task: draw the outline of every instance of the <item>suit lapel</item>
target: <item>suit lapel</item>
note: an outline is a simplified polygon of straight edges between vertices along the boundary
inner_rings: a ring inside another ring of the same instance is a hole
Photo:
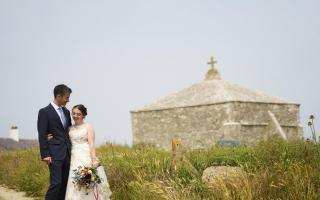
[[[49,105],[49,106],[51,113],[55,116],[58,121],[59,121],[60,127],[64,129],[63,125],[59,116],[54,107],[50,104]]]

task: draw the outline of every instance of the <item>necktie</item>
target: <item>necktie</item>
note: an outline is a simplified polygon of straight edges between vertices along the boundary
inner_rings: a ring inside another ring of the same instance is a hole
[[[67,126],[66,122],[66,118],[64,113],[62,107],[59,107],[58,110],[60,114],[62,123],[64,128],[66,129],[66,124]]]

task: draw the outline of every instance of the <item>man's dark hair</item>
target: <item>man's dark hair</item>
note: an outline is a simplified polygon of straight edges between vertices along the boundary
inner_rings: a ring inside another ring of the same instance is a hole
[[[71,94],[72,92],[71,88],[70,88],[67,86],[63,84],[62,84],[55,86],[54,91],[54,96],[55,98],[59,95],[63,96],[67,94]]]

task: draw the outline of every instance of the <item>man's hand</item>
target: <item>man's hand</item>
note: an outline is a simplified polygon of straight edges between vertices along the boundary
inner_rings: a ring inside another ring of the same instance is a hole
[[[44,160],[43,161],[48,165],[49,165],[53,162],[52,161],[51,157],[46,157],[42,159]]]

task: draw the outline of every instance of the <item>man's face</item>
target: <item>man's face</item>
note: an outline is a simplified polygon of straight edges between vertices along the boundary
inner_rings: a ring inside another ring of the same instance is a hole
[[[59,106],[67,106],[65,105],[69,102],[70,94],[71,93],[67,93],[63,95],[58,95],[56,99],[59,104]]]

